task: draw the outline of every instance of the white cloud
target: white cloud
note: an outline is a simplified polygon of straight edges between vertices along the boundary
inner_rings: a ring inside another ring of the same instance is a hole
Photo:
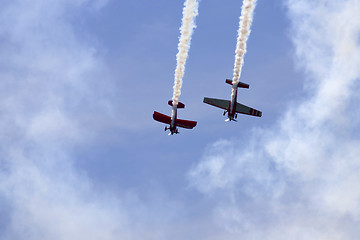
[[[108,1],[76,0],[37,0],[33,1],[15,0],[6,2],[0,10],[0,95],[0,200],[0,224],[0,238],[5,240],[28,239],[141,239],[168,239],[169,233],[181,228],[186,224],[175,225],[181,206],[165,194],[153,188],[148,193],[144,193],[146,200],[142,199],[137,192],[120,188],[113,192],[96,186],[81,169],[74,167],[78,159],[74,158],[74,148],[85,148],[95,142],[103,144],[101,134],[110,134],[121,127],[121,118],[116,111],[118,102],[114,100],[114,84],[97,50],[77,32],[79,26],[74,23],[84,11],[96,11]]]
[[[202,160],[190,173],[190,181],[196,188],[218,200],[218,207],[214,214],[215,219],[228,230],[228,236],[239,233],[246,239],[357,239],[360,233],[358,229],[360,214],[360,192],[357,187],[360,183],[360,140],[359,133],[360,111],[358,107],[360,84],[360,45],[358,40],[360,35],[360,2],[355,0],[339,1],[288,0],[287,4],[290,18],[292,22],[292,37],[296,52],[296,61],[300,68],[305,70],[307,77],[305,86],[306,96],[302,99],[293,101],[275,126],[254,132],[250,145],[241,148],[232,142],[222,140],[210,146]]]
[[[100,122],[95,120],[108,113],[101,107],[108,104],[109,99],[103,96],[104,86],[111,88],[111,82],[104,82],[106,73],[100,60],[96,58],[96,50],[76,36],[71,22],[76,18],[76,11],[89,5],[104,2],[87,0],[69,1],[63,0],[49,1],[45,0],[25,1],[7,1],[0,11],[0,48],[2,52],[0,59],[0,165],[0,197],[2,202],[6,202],[8,216],[0,216],[10,220],[1,228],[0,239],[109,239],[130,238],[130,233],[128,212],[142,204],[133,204],[134,199],[125,192],[122,199],[118,199],[108,193],[100,192],[94,190],[85,174],[77,172],[73,167],[74,163],[71,154],[74,147],[87,143],[97,129],[103,127]],[[103,82],[99,82],[99,76],[103,77]]]

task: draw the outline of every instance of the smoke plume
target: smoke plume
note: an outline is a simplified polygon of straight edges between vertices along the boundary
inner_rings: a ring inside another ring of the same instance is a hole
[[[232,100],[235,95],[236,84],[238,83],[241,76],[241,72],[244,61],[244,56],[246,52],[247,42],[247,40],[251,31],[250,30],[253,18],[253,14],[256,4],[256,0],[244,0],[243,3],[242,10],[240,18],[239,28],[238,33],[237,44],[235,52],[236,53],[235,58],[234,70],[233,77],[233,86],[231,98],[232,98]]]
[[[184,74],[186,61],[188,57],[188,53],[190,46],[191,39],[194,27],[196,27],[195,22],[195,18],[198,14],[198,4],[197,0],[186,0],[183,11],[182,25],[180,29],[181,33],[179,40],[178,48],[177,61],[177,65],[175,71],[175,76],[173,96],[172,101],[173,99],[173,105],[178,105],[179,97],[181,93],[182,81]],[[173,116],[175,114],[173,111]]]

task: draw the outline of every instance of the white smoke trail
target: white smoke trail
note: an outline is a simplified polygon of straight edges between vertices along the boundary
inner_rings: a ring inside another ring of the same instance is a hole
[[[175,74],[175,78],[173,90],[173,106],[178,104],[180,93],[181,95],[182,79],[184,74],[186,61],[188,57],[188,53],[190,46],[191,39],[194,27],[196,27],[195,22],[195,18],[198,14],[198,4],[197,0],[186,0],[183,11],[182,25],[180,29],[181,33],[178,46],[177,63]],[[173,111],[172,116],[176,113]]]
[[[244,61],[244,56],[246,52],[247,42],[247,40],[251,31],[250,30],[253,18],[253,14],[256,4],[256,0],[244,0],[243,3],[242,9],[239,26],[237,42],[234,68],[233,79],[233,87],[232,92],[231,99],[233,99],[235,95],[236,85],[238,83],[241,76],[241,72]]]

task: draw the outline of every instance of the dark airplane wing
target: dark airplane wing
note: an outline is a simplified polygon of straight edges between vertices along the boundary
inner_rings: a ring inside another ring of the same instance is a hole
[[[205,97],[203,101],[203,102],[216,107],[221,108],[225,110],[228,110],[231,103],[231,101],[227,100],[217,99],[211,98],[207,98]],[[239,103],[236,103],[236,107],[235,111],[238,113],[250,115],[260,117],[262,116],[262,112],[244,105]]]
[[[257,110],[241,104],[240,103],[236,103],[236,107],[235,111],[238,113],[250,115],[260,117],[262,116],[262,112]]]
[[[228,110],[230,105],[230,101],[226,100],[210,98],[205,97],[203,101],[203,102],[216,107],[221,108],[225,110]]]

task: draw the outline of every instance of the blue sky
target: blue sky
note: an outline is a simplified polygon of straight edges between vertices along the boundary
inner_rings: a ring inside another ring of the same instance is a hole
[[[134,129],[122,132],[118,137],[125,136],[133,140],[129,144],[125,143],[125,151],[134,152],[138,146],[133,142],[144,141],[141,152],[148,156],[148,150],[152,153],[158,149],[157,158],[162,156],[161,152],[167,151],[172,154],[175,146],[180,143],[186,151],[176,152],[190,152],[191,156],[210,142],[202,140],[210,138],[214,140],[223,137],[241,137],[230,134],[236,129],[243,132],[250,131],[253,126],[264,126],[274,119],[269,116],[263,116],[268,121],[251,118],[244,118],[240,124],[227,125],[223,124],[222,112],[202,104],[203,96],[228,97],[230,91],[228,86],[224,84],[225,78],[231,78],[234,59],[234,53],[239,13],[241,9],[241,3],[234,2],[232,7],[223,6],[218,11],[221,16],[214,17],[214,6],[215,2],[208,1],[201,3],[197,20],[197,28],[194,33],[190,55],[186,69],[181,99],[188,107],[183,111],[179,111],[182,117],[200,121],[198,127],[192,131],[184,130],[175,138],[168,138],[163,132],[163,126],[156,122],[150,121],[153,110],[169,113],[170,109],[166,102],[172,97],[173,76],[176,60],[177,46],[181,16],[182,3],[178,3],[179,7],[166,3],[159,3],[152,14],[143,15],[141,6],[129,6],[132,15],[130,22],[139,31],[123,29],[124,21],[128,20],[127,14],[118,20],[117,27],[112,23],[111,28],[102,29],[103,23],[92,30],[98,34],[98,40],[103,46],[114,45],[114,49],[106,49],[105,57],[109,57],[113,62],[109,63],[114,68],[112,73],[119,88],[114,91],[127,102],[134,102],[131,106],[125,106],[126,111],[120,108],[118,114],[125,118]],[[256,62],[261,61],[264,68],[269,68],[265,75],[256,76],[257,81],[247,81],[252,85],[250,90],[243,90],[241,98],[248,102],[261,108],[261,101],[256,95],[266,94],[274,97],[274,105],[283,104],[284,98],[290,96],[289,92],[277,98],[265,87],[261,88],[261,82],[272,82],[272,84],[285,78],[296,78],[298,74],[294,72],[294,68],[291,59],[291,44],[287,36],[285,9],[280,2],[276,6],[266,3],[259,3],[256,15],[260,15],[260,11],[272,11],[266,15],[274,20],[275,29],[267,27],[267,18],[255,18],[253,34],[249,42],[249,53],[254,49],[252,54],[246,55],[246,64],[244,70],[244,79],[261,72]],[[120,15],[114,9],[116,4],[110,2],[108,6],[112,11],[105,7],[102,11],[101,16],[111,13],[103,18],[108,21]],[[287,76],[276,76],[273,65],[279,65],[283,67],[284,61],[288,66]],[[280,63],[268,62],[278,54],[278,48],[285,53],[276,59]],[[297,92],[296,85],[287,90],[291,92]],[[267,79],[270,73],[275,74],[271,79]],[[256,42],[261,48],[253,47]],[[256,28],[264,30],[264,32],[256,31]],[[208,128],[218,128],[217,132]],[[165,144],[160,149],[157,144]],[[248,126],[239,128],[243,123]],[[152,141],[159,141],[153,146]],[[123,156],[124,149],[119,154]],[[278,84],[280,89],[285,87]],[[144,100],[139,96],[146,96]],[[148,142],[148,138],[155,139]],[[119,33],[115,32],[118,27]],[[107,34],[102,35],[105,30]]]
[[[0,113],[0,239],[7,239],[223,239],[357,239],[360,210],[360,193],[356,187],[360,182],[358,89],[360,73],[359,16],[360,2],[356,0],[315,2],[310,0],[258,1],[241,80],[250,84],[250,89],[239,90],[238,101],[263,111],[263,118],[239,116],[238,122],[225,123],[222,111],[202,103],[203,97],[230,98],[231,88],[223,81],[232,77],[238,24],[242,1],[229,0],[222,2],[211,0],[201,1],[185,73],[180,101],[186,104],[186,108],[178,112],[179,117],[198,121],[198,126],[192,130],[180,129],[180,134],[168,137],[162,124],[152,120],[153,110],[168,114],[172,111],[166,102],[171,99],[183,1],[109,0],[34,0],[3,0],[0,12]]]
[[[276,5],[260,2],[256,10],[256,16],[250,41],[243,78],[253,78],[249,82],[251,86],[250,90],[243,90],[239,98],[245,103],[265,110],[263,119],[244,118],[237,124],[225,124],[221,111],[202,104],[203,96],[228,98],[231,91],[224,79],[232,77],[235,45],[241,2],[230,2],[214,12],[218,2],[212,1],[200,2],[199,14],[184,78],[182,95],[179,99],[187,105],[186,110],[179,110],[179,116],[188,119],[198,120],[198,125],[193,131],[183,130],[176,137],[170,138],[163,132],[164,125],[152,121],[151,117],[154,110],[169,114],[171,110],[166,101],[172,98],[173,75],[175,67],[180,22],[183,3],[179,2],[178,7],[172,3],[160,2],[151,7],[154,11],[147,12],[149,3],[140,4],[128,3],[129,5],[110,2],[97,16],[90,18],[88,27],[104,50],[103,56],[111,67],[111,74],[116,86],[116,101],[121,102],[116,110],[125,123],[124,130],[117,133],[114,140],[109,144],[106,140],[109,136],[104,135],[107,147],[101,146],[98,151],[84,151],[85,157],[81,164],[96,178],[110,177],[107,183],[135,188],[148,186],[143,183],[144,179],[154,181],[171,192],[177,192],[188,184],[184,176],[190,167],[201,155],[208,144],[222,138],[236,139],[241,144],[245,144],[252,128],[265,126],[276,119],[273,111],[278,111],[276,105],[285,106],[284,99],[299,91],[295,82],[299,74],[295,72],[291,57],[291,43],[287,36],[288,31],[285,7],[279,1]],[[296,79],[291,83],[286,83],[287,91],[284,95],[274,94],[270,91],[280,91],[285,87],[279,83],[277,88],[261,87],[261,83],[272,86],[279,82],[284,82],[285,78]],[[258,96],[272,96],[272,105],[267,105]],[[284,67],[287,63],[286,75],[276,74],[276,68]],[[104,163],[103,155],[105,148],[109,149]],[[272,29],[267,22],[269,18],[273,20]],[[263,12],[269,17],[256,18]],[[162,183],[172,181],[172,185]],[[273,110],[267,112],[264,107]],[[100,146],[96,143],[95,150]],[[279,58],[279,51],[283,52]]]

